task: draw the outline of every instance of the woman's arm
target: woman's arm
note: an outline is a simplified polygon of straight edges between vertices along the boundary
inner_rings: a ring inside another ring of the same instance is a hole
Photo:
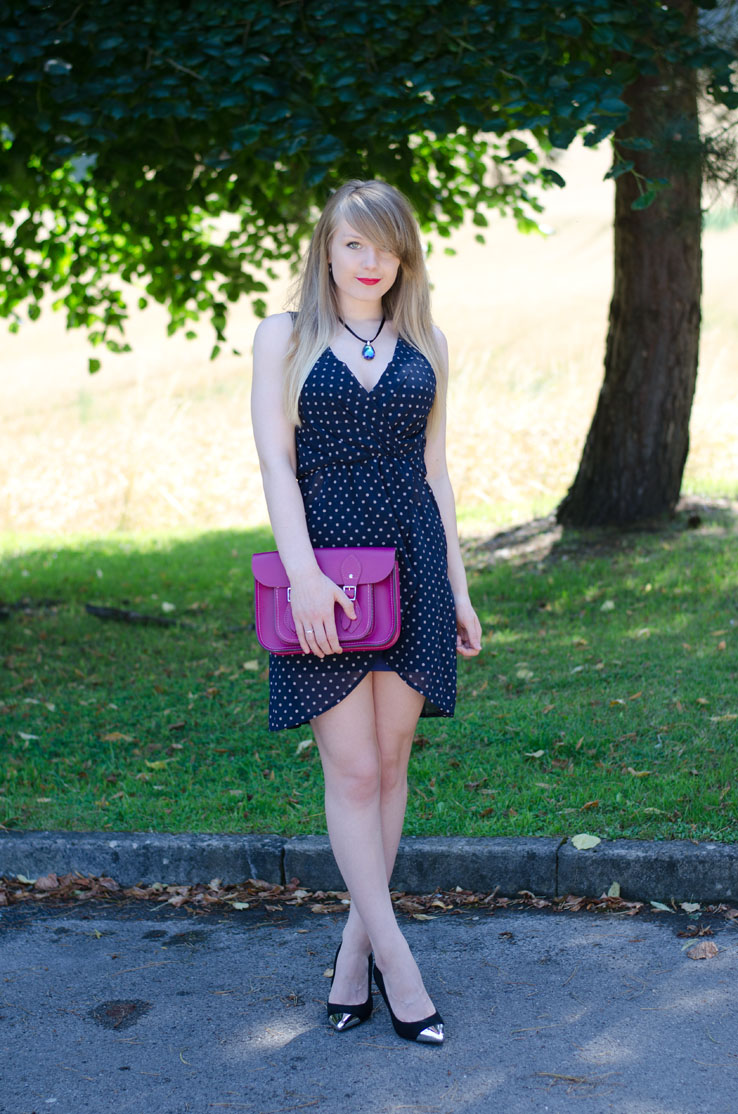
[[[254,338],[251,404],[252,424],[270,520],[280,556],[291,581],[314,571],[317,566],[309,540],[302,497],[296,478],[296,456],[293,427],[284,416],[282,400],[282,368],[291,330],[289,314],[281,314],[266,318],[258,327]]]
[[[291,331],[290,315],[285,313],[269,317],[258,326],[254,340],[251,408],[253,429],[269,516],[277,547],[291,585],[291,607],[297,633],[303,652],[314,652],[321,658],[325,653],[342,652],[335,628],[334,603],[340,602],[350,617],[355,618],[353,605],[340,588],[321,572],[314,555],[307,528],[303,499],[296,477],[296,456],[294,427],[285,416],[282,398],[283,367]],[[304,630],[314,631],[314,641],[308,642]]]
[[[427,437],[425,455],[426,477],[437,503],[446,535],[448,562],[448,575],[455,602],[457,618],[457,650],[464,656],[474,656],[481,651],[481,625],[471,605],[459,542],[454,495],[447,468],[446,455],[446,414],[444,408],[436,427]],[[442,332],[436,328],[435,333],[444,359],[445,373],[448,378],[448,351],[446,339]]]

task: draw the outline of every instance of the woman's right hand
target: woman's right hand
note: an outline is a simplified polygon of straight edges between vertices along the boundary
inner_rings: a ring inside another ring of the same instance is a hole
[[[335,604],[339,603],[352,621],[356,616],[353,604],[340,587],[318,569],[313,573],[307,574],[291,585],[291,609],[297,635],[303,652],[312,653],[321,659],[328,654],[344,652],[338,640],[335,619]]]

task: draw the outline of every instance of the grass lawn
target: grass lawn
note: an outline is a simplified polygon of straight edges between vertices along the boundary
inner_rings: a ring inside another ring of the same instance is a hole
[[[406,834],[499,835],[560,835],[588,831],[603,837],[737,839],[738,554],[735,519],[728,510],[706,514],[698,530],[687,529],[685,514],[661,531],[580,538],[567,533],[544,546],[540,527],[516,535],[509,547],[465,540],[471,592],[485,632],[483,654],[459,664],[459,698],[454,719],[421,719],[411,761]],[[286,835],[325,831],[319,757],[308,727],[272,735],[266,730],[267,658],[254,636],[250,552],[273,547],[268,530],[51,537],[6,535],[2,551],[0,599],[10,613],[0,624],[0,821],[6,828],[277,832]],[[85,603],[127,608],[180,620],[166,627],[100,620],[85,612]]]

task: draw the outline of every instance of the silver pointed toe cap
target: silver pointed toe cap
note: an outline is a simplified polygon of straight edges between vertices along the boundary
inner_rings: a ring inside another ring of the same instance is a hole
[[[443,1023],[437,1023],[426,1027],[420,1032],[416,1038],[416,1042],[439,1044],[444,1042],[444,1028]]]
[[[328,1019],[331,1026],[338,1031],[344,1031],[360,1023],[361,1019],[357,1014],[350,1012],[337,1012],[328,1015]]]

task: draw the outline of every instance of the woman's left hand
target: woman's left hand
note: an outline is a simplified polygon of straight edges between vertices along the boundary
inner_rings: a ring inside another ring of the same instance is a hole
[[[468,598],[456,602],[455,608],[456,612],[457,634],[456,648],[458,653],[465,657],[477,656],[481,650],[481,624]]]

